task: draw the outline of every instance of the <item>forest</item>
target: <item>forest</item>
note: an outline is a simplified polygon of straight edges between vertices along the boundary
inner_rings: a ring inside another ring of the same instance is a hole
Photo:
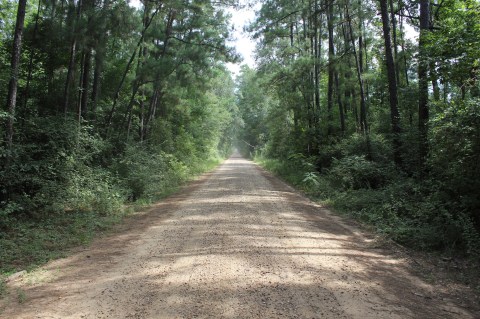
[[[225,44],[229,35],[228,18],[223,9],[229,4],[217,5],[208,1],[146,1],[140,10],[130,6],[127,1],[95,0],[61,1],[18,1],[0,0],[0,93],[2,104],[0,116],[2,143],[0,147],[0,268],[7,271],[23,264],[41,262],[57,255],[66,247],[84,244],[97,232],[107,228],[135,208],[158,200],[195,175],[212,168],[230,151],[233,139],[235,108],[234,83],[224,65],[238,60],[237,53]]]
[[[242,149],[256,158],[266,167],[327,205],[356,218],[401,244],[420,249],[467,253],[478,257],[480,250],[480,65],[480,3],[476,1],[385,0],[377,1],[336,0],[281,1],[265,0],[249,30],[258,40],[257,55],[257,69],[244,68],[238,82],[238,106],[244,125],[239,133]]]
[[[65,248],[88,243],[95,233],[109,228],[138,207],[159,200],[196,175],[213,168],[235,148],[329,207],[358,219],[401,244],[423,250],[456,253],[477,258],[480,254],[480,39],[480,3],[475,0],[289,0],[249,1],[258,9],[255,19],[246,29],[256,41],[256,68],[244,65],[236,79],[225,65],[242,61],[240,56],[231,45],[231,17],[226,10],[241,5],[235,0],[143,0],[139,9],[122,0],[0,0],[0,248],[0,270],[9,272],[27,264],[37,264],[62,254]]]

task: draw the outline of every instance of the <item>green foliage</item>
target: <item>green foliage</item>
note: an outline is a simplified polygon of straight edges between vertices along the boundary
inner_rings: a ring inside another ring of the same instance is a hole
[[[26,292],[19,288],[17,288],[17,300],[19,304],[23,304],[27,299]]]
[[[356,135],[337,144],[346,146],[336,150],[336,146],[325,149],[328,155],[335,153],[339,158],[332,160],[329,168],[323,170],[321,174],[315,170],[315,157],[308,158],[302,154],[293,154],[285,160],[262,158],[257,159],[262,166],[280,176],[290,183],[305,191],[311,196],[331,206],[340,212],[347,214],[375,227],[378,232],[386,234],[398,242],[411,247],[430,250],[434,249],[454,251],[459,250],[467,252],[471,256],[479,256],[480,238],[476,221],[476,215],[471,215],[472,206],[462,205],[465,201],[472,204],[476,198],[474,189],[469,189],[471,193],[464,193],[468,188],[462,189],[462,193],[454,193],[453,184],[441,183],[438,175],[432,176],[428,179],[420,180],[416,177],[409,177],[389,163],[382,160],[386,155],[378,151],[389,152],[389,147],[382,147],[382,143],[377,137],[376,155],[377,161],[367,160],[365,155],[352,155],[358,152],[355,147],[351,148],[347,145],[355,145],[359,142]],[[438,152],[447,156],[466,159],[461,153],[448,154],[433,147],[431,153]],[[468,180],[467,176],[450,177],[453,179]],[[449,141],[443,138],[441,143],[435,146],[440,147]],[[477,141],[476,136],[472,136],[465,140]],[[457,170],[454,174],[466,174]],[[448,170],[443,170],[443,174],[449,174]],[[441,132],[434,128],[432,132]],[[468,169],[468,173],[474,173]],[[448,161],[445,165],[450,166]]]
[[[68,247],[86,243],[99,231],[106,229],[125,214],[125,205],[134,202],[149,203],[170,193],[182,183],[218,164],[222,157],[230,154],[239,120],[234,91],[234,83],[223,63],[237,61],[236,52],[227,46],[229,27],[223,4],[172,1],[167,3],[150,2],[140,9],[133,8],[125,1],[76,1],[65,3],[40,0],[37,20],[37,3],[28,5],[23,38],[15,115],[10,115],[3,107],[0,111],[0,246],[0,272],[43,262],[61,254]],[[0,100],[4,102],[9,81],[12,41],[14,32],[16,3],[6,0],[0,0]],[[7,118],[14,118],[13,147],[4,140]]]
[[[376,36],[381,30],[382,24],[377,16],[378,2],[335,2],[331,4],[331,15],[317,7],[319,2],[264,2],[250,28],[260,40],[257,50],[258,71],[243,70],[238,89],[240,114],[245,131],[241,133],[249,149],[264,166],[316,198],[375,227],[379,231],[404,244],[422,249],[452,250],[478,256],[480,227],[480,143],[479,59],[480,25],[478,1],[447,0],[437,4],[428,21],[431,25],[423,29],[421,43],[413,40],[407,31],[411,26],[404,13],[417,11],[418,2],[392,3],[390,18],[395,17],[396,27],[392,32],[396,76],[387,77],[384,39]],[[388,86],[390,82],[397,88],[399,119],[394,115]],[[428,115],[418,110],[423,91],[427,94],[428,109]],[[425,72],[418,74],[418,56],[426,56]],[[333,43],[334,51],[317,50]],[[366,106],[364,115],[361,107],[364,100]],[[346,8],[350,17],[345,20]]]
[[[442,4],[442,10],[439,10],[437,18],[437,31],[429,33],[427,47],[429,51],[429,58],[439,65],[435,75],[446,81],[455,83],[458,87],[453,93],[457,96],[465,95],[465,91],[470,91],[470,94],[475,97],[479,97],[480,91],[477,80],[480,64],[480,50],[477,49],[480,42],[480,4],[474,0],[459,1],[449,0]]]
[[[5,280],[4,281],[3,276],[0,276],[0,298],[4,296],[7,288]]]
[[[350,189],[373,188],[373,189],[382,187],[387,182],[389,173],[387,168],[368,160],[363,156],[352,155],[344,157],[341,159],[334,159],[331,167],[328,171],[328,175],[332,182],[342,189],[346,190]]]
[[[116,215],[100,215],[94,212],[75,212],[71,211],[66,213],[48,216],[46,216],[39,220],[33,221],[20,220],[10,223],[8,231],[2,232],[0,236],[0,244],[2,248],[0,251],[0,268],[2,272],[9,272],[19,270],[25,267],[29,269],[52,259],[64,256],[66,249],[80,245],[87,245],[98,232],[104,231],[111,227],[114,223],[118,223],[125,214],[118,211]]]
[[[265,147],[267,130],[266,123],[266,116],[270,101],[259,87],[262,83],[257,76],[255,71],[243,65],[241,74],[238,80],[239,89],[237,92],[237,100],[241,121],[240,126],[240,130],[237,135],[237,146],[241,152],[247,156],[254,157],[256,152]]]
[[[433,175],[439,179],[446,182],[442,186],[458,199],[464,207],[480,209],[480,198],[474,194],[480,187],[480,165],[479,161],[480,147],[480,99],[474,99],[466,101],[451,102],[447,104],[440,103],[436,106],[442,110],[431,120],[430,144],[431,146],[429,162]]]
[[[114,170],[117,174],[124,187],[130,191],[128,196],[131,200],[146,199],[151,200],[158,199],[189,178],[189,171],[185,164],[181,163],[172,155],[157,150],[157,152],[140,147],[142,146],[129,145],[126,149],[125,153],[121,160],[114,166]]]
[[[89,127],[79,128],[76,123],[55,117],[37,119],[27,124],[23,134],[23,143],[18,145],[14,151],[15,159],[7,169],[2,172],[3,193],[9,195],[9,199],[2,208],[3,212],[15,213],[26,213],[31,216],[39,216],[40,212],[61,212],[67,210],[80,210],[105,209],[104,213],[111,213],[120,207],[122,199],[121,191],[111,186],[111,177],[108,172],[101,170],[91,164],[100,157],[105,149],[106,144],[99,136],[91,133]]]

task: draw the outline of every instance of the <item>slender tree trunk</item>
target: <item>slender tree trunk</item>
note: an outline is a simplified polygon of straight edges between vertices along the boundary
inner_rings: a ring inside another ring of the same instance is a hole
[[[314,29],[314,57],[315,55],[314,69],[315,97],[315,126],[317,127],[316,134],[319,134],[319,130],[320,112],[320,70],[319,66],[320,60],[320,49],[319,47],[321,40],[319,42],[318,33],[319,24],[318,17],[318,13],[316,13],[318,9],[318,0],[315,0]]]
[[[344,94],[344,114],[346,119],[348,116],[348,112],[352,110],[352,105],[351,96],[352,98],[350,87],[351,79],[352,75],[351,70],[352,69],[351,56],[347,54],[347,64],[348,68],[344,73],[344,87],[345,85]],[[346,30],[345,23],[342,23],[342,32],[344,40],[344,52],[350,53],[350,39]],[[345,20],[341,12],[340,13],[340,19]],[[359,126],[358,118],[355,118],[358,125]]]
[[[392,33],[393,47],[394,53],[394,57],[395,73],[397,85],[400,83],[399,74],[398,53],[397,31],[397,29],[396,24],[397,26],[396,20],[393,0],[389,0],[390,12],[391,17]],[[382,1],[384,0],[379,0]]]
[[[345,125],[345,118],[344,109],[341,97],[340,90],[339,80],[338,73],[339,72],[335,71],[335,79],[336,91],[337,99],[339,110],[340,122],[342,135],[346,134],[345,133],[346,128]]]
[[[392,52],[390,33],[390,24],[386,0],[380,0],[380,7],[385,47],[385,51],[387,71],[389,94],[391,125],[393,136],[393,149],[394,161],[397,166],[401,166],[402,162],[401,153],[401,142],[400,135],[401,131],[400,122],[400,114],[398,109],[397,80],[395,64]]]
[[[152,97],[150,101],[148,113],[148,115],[145,120],[143,138],[145,139],[148,137],[150,121],[151,122],[154,120],[158,103],[161,97],[162,96],[160,87],[157,84]]]
[[[360,122],[361,130],[364,134],[368,134],[368,124],[366,114],[366,103],[364,89],[364,84],[362,74],[362,66],[358,56],[353,37],[353,30],[351,22],[351,18],[349,14],[348,2],[346,8],[347,22],[349,27],[351,43],[354,56],[356,65],[357,79],[359,84],[360,92]]]
[[[26,111],[29,97],[30,83],[32,79],[33,67],[34,50],[32,47],[30,54],[28,68],[28,72],[26,85],[23,96],[23,105],[22,107],[24,111],[25,113]],[[35,18],[35,22],[33,34],[33,40],[35,41],[37,36],[38,28],[38,22],[40,13],[41,5],[41,0],[38,1],[37,9],[37,13]]]
[[[6,134],[6,142],[9,153],[7,159],[7,166],[12,158],[11,150],[13,145],[14,125],[15,119],[16,103],[18,84],[18,80],[20,61],[22,43],[26,6],[26,0],[19,0],[17,10],[16,24],[13,43],[11,62],[11,67],[9,85],[8,89],[7,104],[8,116]]]
[[[294,29],[294,25],[292,22],[290,25],[290,46],[293,47],[294,45],[294,35],[293,31]]]
[[[408,70],[407,57],[405,53],[406,52],[405,45],[404,31],[403,24],[403,18],[401,15],[400,20],[400,26],[401,42],[401,46],[403,54],[404,71],[405,81],[405,85],[407,86],[409,85]],[[401,81],[397,84],[400,85]],[[402,11],[403,13],[403,9],[402,7]]]
[[[420,141],[419,146],[420,144],[419,154],[421,163],[425,164],[428,151],[428,143],[427,138],[429,114],[428,99],[428,79],[427,75],[428,69],[428,62],[425,41],[430,28],[430,0],[420,0],[420,25],[419,48],[418,78],[419,84],[419,94],[418,117],[419,135]]]
[[[101,31],[98,37],[95,47],[95,54],[94,61],[95,63],[93,81],[92,85],[91,102],[91,108],[92,118],[96,121],[96,113],[98,101],[100,95],[101,87],[101,81],[102,77],[105,54],[106,40],[105,36],[106,30],[106,18],[104,18],[100,27]],[[102,10],[104,13],[108,11],[110,4],[110,0],[105,0],[103,6]]]
[[[435,62],[432,61],[430,64],[430,73],[432,88],[433,94],[433,98],[435,101],[439,101],[440,99],[440,89],[438,83],[437,73],[435,69],[436,65],[435,66]]]
[[[65,84],[64,95],[64,101],[63,110],[65,117],[67,114],[70,102],[71,87],[74,80],[75,59],[77,52],[77,38],[76,34],[77,30],[77,25],[81,15],[82,7],[82,0],[78,0],[78,6],[76,15],[73,23],[72,32],[72,40],[70,48],[70,57],[69,64],[67,72],[67,76]]]
[[[333,95],[335,68],[335,58],[334,41],[333,18],[333,2],[328,3],[327,15],[328,37],[328,55],[329,59],[328,66],[328,78],[327,101],[328,123],[328,135],[330,135],[332,130],[332,124],[331,126],[332,119],[333,99]]]
[[[363,48],[364,58],[364,69],[362,70],[362,74],[363,74],[369,70],[369,59],[367,47],[367,39],[365,30],[366,30],[364,21],[362,21],[360,33],[361,31],[362,37]],[[366,100],[368,101],[370,95],[369,92],[369,82],[365,80],[364,79],[365,92]]]
[[[351,36],[351,42],[355,60],[356,64],[357,76],[358,81],[360,90],[360,127],[362,132],[365,136],[366,140],[367,158],[371,159],[372,156],[371,147],[367,117],[366,103],[362,70],[362,61],[358,57],[355,45],[353,34],[353,30],[351,22],[351,17],[348,9],[349,5],[347,0],[346,7],[346,11],[347,21],[349,29]],[[359,50],[362,50],[361,46]]]
[[[145,114],[145,89],[144,85],[140,82],[140,92],[141,98],[139,104],[139,113],[140,118],[139,119],[140,123],[139,132],[140,141],[143,142],[144,138],[144,134]],[[140,49],[139,58],[137,66],[137,79],[139,75],[140,70],[144,67],[147,54],[147,48],[143,43]],[[147,25],[148,21],[149,10],[147,10],[147,5],[145,5],[144,17],[143,22],[144,20],[144,27]]]
[[[91,49],[87,48],[85,53],[83,66],[82,79],[81,94],[80,113],[83,118],[87,118],[86,117],[88,110],[88,97],[90,80],[91,62],[92,56],[91,58],[92,53]]]
[[[80,125],[81,121],[81,116],[82,112],[81,108],[82,90],[82,86],[84,70],[85,52],[82,52],[81,56],[80,67],[80,71],[79,82],[77,88],[78,92],[77,107],[76,105],[77,113],[77,120]]]
[[[447,102],[449,93],[450,93],[449,88],[449,83],[445,80],[447,79],[444,79],[443,86],[443,102],[445,103]]]
[[[91,101],[91,109],[92,117],[95,121],[96,117],[96,112],[101,86],[101,77],[103,70],[103,57],[104,59],[103,53],[100,52],[101,48],[97,47],[94,60],[95,61],[94,74],[92,86]]]

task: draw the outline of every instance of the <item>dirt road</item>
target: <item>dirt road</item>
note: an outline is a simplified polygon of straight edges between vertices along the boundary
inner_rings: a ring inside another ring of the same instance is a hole
[[[76,253],[70,257],[52,262],[41,269],[9,283],[11,291],[15,291],[1,313],[0,318],[242,318],[476,318],[475,314],[455,305],[455,295],[450,299],[440,295],[435,287],[412,275],[407,262],[394,254],[377,248],[371,236],[361,232],[295,192],[282,182],[259,169],[251,162],[239,157],[232,157],[216,170],[174,196],[159,204],[146,214],[132,218],[124,230],[95,242],[87,249]]]

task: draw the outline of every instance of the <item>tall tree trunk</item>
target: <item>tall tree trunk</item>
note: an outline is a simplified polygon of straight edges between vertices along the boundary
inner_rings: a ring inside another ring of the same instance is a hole
[[[434,61],[433,60],[430,64],[430,74],[432,86],[433,95],[433,99],[436,101],[439,101],[440,99],[440,89],[438,83],[437,73],[435,69],[436,65]]]
[[[32,47],[30,54],[28,68],[28,72],[26,86],[23,95],[23,103],[22,108],[25,115],[27,111],[27,105],[29,97],[30,83],[32,79],[33,67],[33,63],[34,53],[35,51]],[[35,22],[33,34],[33,40],[35,41],[37,36],[38,28],[38,22],[40,13],[41,5],[41,0],[39,0],[37,6],[37,13],[35,18]]]
[[[154,120],[158,103],[162,95],[161,92],[160,86],[156,83],[154,92],[149,104],[148,116],[146,118],[144,125],[144,131],[142,135],[145,140],[148,137],[150,121],[151,122]]]
[[[366,103],[364,89],[364,85],[362,73],[362,63],[359,59],[355,45],[353,34],[353,30],[351,22],[351,17],[349,13],[348,6],[349,6],[348,1],[346,7],[347,22],[349,27],[351,43],[356,65],[357,79],[359,84],[360,92],[360,122],[361,130],[364,134],[368,134],[368,124],[366,114]]]
[[[319,132],[318,126],[319,128],[320,114],[320,70],[319,66],[321,53],[321,38],[319,42],[319,34],[318,30],[319,26],[318,15],[317,10],[318,12],[318,0],[315,0],[314,17],[314,48],[314,57],[315,55],[314,64],[314,73],[315,93],[314,91],[315,99],[315,125],[317,128],[316,133],[318,136]]]
[[[397,29],[396,24],[397,26],[396,20],[393,0],[389,0],[390,12],[391,18],[392,32],[392,36],[393,44],[392,42],[394,53],[394,57],[395,73],[397,85],[400,83],[399,74],[398,54]],[[384,0],[380,0],[381,2]]]
[[[84,70],[85,52],[82,52],[81,56],[80,67],[80,71],[79,82],[77,88],[78,92],[77,107],[76,105],[77,113],[77,118],[79,125],[81,122],[81,108],[82,90],[82,86]]]
[[[428,79],[427,75],[428,69],[428,62],[426,48],[426,38],[430,28],[430,0],[420,0],[420,25],[419,48],[418,78],[419,84],[419,94],[418,117],[419,134],[420,142],[419,154],[421,163],[424,164],[428,153],[428,143],[427,139],[429,115],[428,98]]]
[[[335,79],[335,82],[337,99],[339,110],[340,122],[342,135],[346,134],[345,133],[346,128],[345,125],[345,118],[344,109],[341,97],[340,90],[339,80],[338,73],[336,70],[334,75]]]
[[[351,90],[350,86],[352,75],[351,69],[353,69],[351,61],[351,57],[352,56],[348,55],[346,61],[347,59],[347,68],[345,72],[343,72],[343,80],[345,88],[344,91],[344,114],[346,119],[348,116],[348,112],[353,110],[351,98],[352,98]],[[344,46],[344,52],[350,53],[350,42],[351,42],[346,29],[345,23],[342,23],[342,28],[341,26],[344,42],[343,40]],[[340,20],[346,20],[340,11]],[[358,120],[355,116],[357,126],[359,126]]]
[[[103,64],[104,54],[98,46],[94,58],[95,63],[93,81],[92,85],[91,102],[91,113],[94,120],[96,119],[96,111],[101,88],[101,80],[103,69]]]
[[[333,95],[335,67],[335,56],[334,41],[333,18],[333,2],[328,3],[327,15],[328,37],[328,78],[327,101],[328,123],[328,135],[330,135],[332,130],[332,119],[333,99]]]
[[[8,119],[7,123],[6,138],[7,149],[11,150],[13,143],[14,126],[15,116],[18,81],[19,70],[23,33],[25,16],[26,6],[26,0],[19,0],[17,10],[16,24],[12,51],[10,76],[7,100]],[[7,166],[11,158],[11,151],[7,158]]]
[[[84,59],[82,77],[81,95],[80,104],[80,115],[84,118],[86,118],[87,113],[88,109],[88,98],[90,78],[92,52],[90,48],[86,48]]]
[[[365,21],[362,21],[361,27],[359,32],[361,32],[362,36],[362,40],[363,46],[359,48],[363,48],[364,62],[364,69],[362,70],[362,74],[363,74],[369,70],[369,60],[367,42],[366,32]],[[370,95],[369,92],[369,82],[365,80],[364,79],[365,92],[366,100],[368,101]]]
[[[397,81],[395,63],[392,52],[390,33],[390,24],[386,0],[380,0],[380,7],[385,47],[385,52],[387,71],[389,94],[391,124],[393,136],[393,149],[394,161],[397,166],[401,166],[402,161],[401,156],[401,144],[400,135],[401,131],[400,122],[400,116],[398,108]]]
[[[143,143],[144,137],[145,111],[145,89],[144,85],[140,82],[140,94],[141,96],[139,104],[139,133],[140,141]],[[146,46],[143,43],[140,49],[139,57],[137,67],[137,79],[139,76],[139,72],[142,72],[142,70],[145,65],[145,61],[148,51]],[[147,11],[147,3],[145,7],[143,22],[145,28],[148,22],[148,15],[149,11]]]
[[[94,61],[95,63],[93,80],[92,84],[91,103],[91,111],[92,117],[96,122],[96,111],[101,89],[101,82],[106,48],[106,39],[105,35],[106,31],[106,17],[101,20],[101,30],[98,36],[95,46],[95,52]],[[106,13],[109,9],[110,4],[110,0],[105,0],[102,9],[103,13]]]
[[[348,0],[345,7],[346,11],[347,21],[349,28],[352,48],[353,50],[356,65],[357,77],[358,81],[360,90],[360,127],[362,132],[365,136],[366,141],[367,157],[370,160],[372,156],[371,147],[367,117],[366,103],[362,70],[362,61],[358,57],[353,35],[353,30],[351,21],[351,17],[348,10],[349,5]],[[362,50],[361,46],[359,50]],[[362,21],[359,22],[362,24]]]
[[[404,73],[405,79],[405,85],[408,86],[409,84],[408,72],[408,68],[407,57],[405,53],[406,52],[405,45],[405,41],[403,23],[403,11],[404,9],[402,7],[402,14],[400,18],[400,26],[401,42],[401,46],[403,54]],[[398,85],[402,85],[400,83],[399,81]]]
[[[65,84],[64,95],[64,100],[63,111],[65,116],[67,114],[70,102],[71,87],[74,81],[75,58],[77,53],[77,37],[76,35],[78,22],[80,18],[81,14],[82,6],[82,0],[78,0],[76,15],[74,19],[72,30],[72,41],[70,47],[70,57],[69,64],[67,72],[67,76]]]

